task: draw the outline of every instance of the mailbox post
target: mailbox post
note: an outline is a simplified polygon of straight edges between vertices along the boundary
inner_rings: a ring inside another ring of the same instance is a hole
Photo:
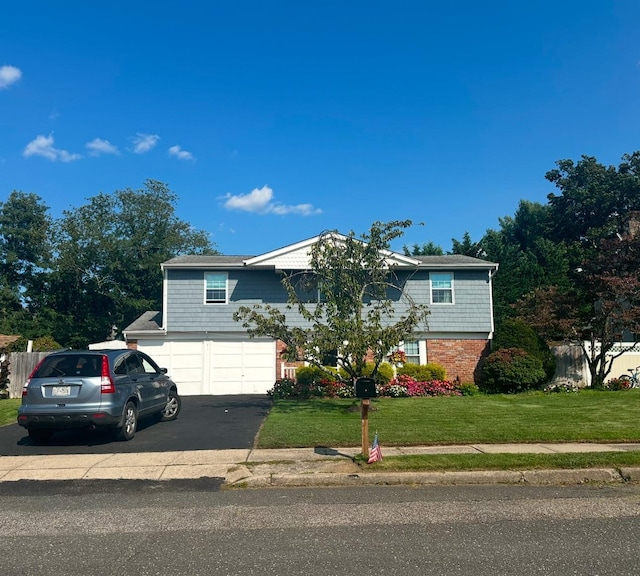
[[[362,453],[365,458],[369,458],[369,445],[368,422],[368,415],[371,398],[376,396],[375,379],[362,377],[355,380],[355,395],[357,398],[361,398],[361,416],[362,438]]]

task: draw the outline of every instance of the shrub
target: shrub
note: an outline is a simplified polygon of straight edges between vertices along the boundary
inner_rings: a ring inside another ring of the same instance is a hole
[[[474,383],[470,382],[471,383],[463,383],[458,386],[458,388],[462,396],[471,396],[479,394],[480,390],[478,386]]]
[[[398,368],[397,373],[399,375],[406,375],[411,377],[418,381],[445,380],[446,376],[446,371],[444,367],[436,363],[430,363],[423,365],[412,363],[408,363]]]
[[[393,367],[388,362],[382,362],[379,366],[374,380],[377,386],[380,386],[388,383],[393,379],[394,375]],[[363,376],[366,377],[370,377],[373,371],[375,364],[372,362],[367,362],[365,368]],[[349,380],[349,375],[342,367],[337,371],[343,380]]]
[[[505,348],[492,353],[484,361],[481,370],[481,390],[491,393],[511,393],[520,392],[540,386],[547,379],[541,360],[519,348]]]
[[[296,384],[295,381],[287,378],[276,380],[273,388],[267,391],[267,396],[271,399],[283,399],[288,398],[293,396]]]
[[[557,381],[548,385],[544,389],[544,393],[566,393],[579,392],[580,388],[576,382],[569,380],[565,380],[561,381]]]
[[[556,368],[556,360],[546,342],[535,332],[533,328],[520,319],[505,319],[496,326],[496,333],[492,345],[492,350],[497,351],[501,349],[518,348],[537,358],[541,361],[546,376],[545,381],[549,381],[553,378]]]
[[[631,388],[631,383],[628,378],[620,377],[618,378],[613,378],[608,381],[604,383],[603,389],[608,390],[615,391],[626,390]]]
[[[63,348],[53,337],[49,336],[45,336],[37,338],[33,341],[33,351],[38,351],[42,352],[49,351],[54,351]]]
[[[296,369],[296,381],[300,386],[311,387],[314,383],[324,379],[330,378],[328,374],[321,367],[310,365],[312,366],[301,366]]]

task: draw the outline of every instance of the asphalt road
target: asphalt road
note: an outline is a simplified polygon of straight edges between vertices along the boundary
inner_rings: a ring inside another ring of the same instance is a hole
[[[4,495],[0,531],[3,536],[2,576],[84,576],[106,572],[126,576],[248,576],[252,575],[295,576],[311,574],[315,576],[469,576],[566,576],[570,575],[637,576],[640,552],[637,540],[640,529],[639,486],[600,487],[596,486],[558,487],[382,487],[323,489],[213,490],[207,484],[168,481],[141,487],[139,483],[97,484],[83,484],[70,491],[68,484],[24,485]]]
[[[125,442],[114,441],[111,433],[98,431],[67,431],[56,433],[48,444],[36,445],[31,441],[25,429],[15,424],[0,428],[0,455],[12,456],[54,454],[120,453],[198,450],[239,449],[251,448],[257,433],[270,408],[271,402],[263,395],[240,395],[236,396],[183,396],[181,413],[175,421],[158,423],[154,417],[139,420],[137,433],[131,441]]]

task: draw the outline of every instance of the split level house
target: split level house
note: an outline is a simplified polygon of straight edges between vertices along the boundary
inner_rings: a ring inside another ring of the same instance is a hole
[[[166,367],[184,395],[263,394],[272,387],[278,378],[293,377],[296,366],[285,363],[281,357],[282,343],[269,338],[249,337],[246,329],[232,317],[239,307],[260,304],[281,307],[291,324],[303,322],[295,309],[287,310],[287,293],[281,281],[283,274],[309,269],[310,249],[319,238],[315,237],[257,256],[195,255],[177,257],[163,263],[163,310],[146,312],[125,329],[127,346],[147,352],[162,366]],[[434,362],[444,366],[449,379],[459,378],[463,382],[472,382],[480,359],[488,352],[494,330],[492,296],[492,279],[499,266],[495,263],[460,255],[432,256],[409,256],[389,251],[385,259],[415,302],[428,305],[430,311],[426,325],[400,345],[409,362],[424,364]]]

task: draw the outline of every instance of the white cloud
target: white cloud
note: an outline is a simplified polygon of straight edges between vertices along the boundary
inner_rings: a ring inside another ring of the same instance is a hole
[[[0,67],[0,89],[8,88],[11,85],[18,81],[22,76],[21,70],[13,66],[5,65]]]
[[[87,143],[85,147],[89,149],[92,156],[98,156],[104,154],[120,155],[118,148],[107,140],[104,140],[99,138],[95,138],[95,139]]]
[[[160,138],[158,135],[154,135],[141,133],[137,133],[136,137],[132,138],[134,146],[134,152],[138,154],[142,154],[147,152],[154,148],[157,144]]]
[[[175,157],[181,160],[194,160],[194,157],[192,153],[181,149],[181,147],[177,145],[170,147],[168,151],[170,155]]]
[[[65,150],[58,149],[54,147],[54,140],[52,135],[48,136],[39,135],[35,139],[28,143],[23,152],[23,156],[27,157],[34,156],[40,156],[48,159],[54,161],[70,162],[82,158],[80,154],[71,153]]]
[[[234,195],[228,194],[222,198],[225,200],[223,206],[230,210],[237,210],[261,214],[275,214],[279,215],[294,214],[305,216],[322,213],[322,211],[313,207],[311,204],[286,205],[273,201],[273,190],[267,186],[260,189],[254,189],[250,193],[242,195]]]

